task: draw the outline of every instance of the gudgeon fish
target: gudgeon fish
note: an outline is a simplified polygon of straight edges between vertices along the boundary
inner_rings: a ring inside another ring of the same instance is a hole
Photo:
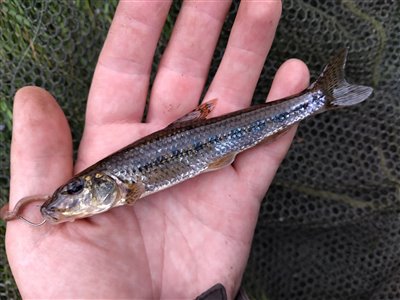
[[[54,193],[41,207],[40,211],[45,220],[51,223],[58,223],[88,217],[122,205],[130,205],[139,199],[185,181],[202,173],[219,169],[229,165],[233,162],[237,154],[264,141],[269,141],[295,124],[308,117],[328,110],[350,106],[364,101],[373,91],[372,87],[348,84],[344,78],[344,67],[348,50],[344,49],[330,60],[317,80],[301,93],[283,99],[254,106],[213,118],[205,118],[215,105],[215,101],[205,102],[196,109],[165,128],[141,139],[106,157],[78,174],[58,189]]]

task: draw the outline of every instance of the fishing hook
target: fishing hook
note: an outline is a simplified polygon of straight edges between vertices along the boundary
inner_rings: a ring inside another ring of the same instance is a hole
[[[18,218],[31,225],[32,226],[37,227],[42,226],[45,222],[46,224],[46,221],[48,220],[44,219],[39,223],[35,223],[28,220],[22,216],[19,215]]]

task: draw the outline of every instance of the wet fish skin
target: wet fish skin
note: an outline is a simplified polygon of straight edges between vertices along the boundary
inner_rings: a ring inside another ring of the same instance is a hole
[[[60,187],[41,208],[42,215],[54,224],[90,216],[120,205],[132,204],[138,199],[172,186],[205,172],[219,169],[232,163],[237,154],[260,143],[271,139],[307,117],[332,109],[353,105],[365,100],[373,92],[371,87],[348,84],[344,79],[344,67],[347,54],[347,50],[342,50],[330,61],[316,82],[300,94],[275,101],[254,106],[218,117],[205,119],[214,104],[204,104],[197,110],[180,119],[166,128],[143,138],[110,155],[77,175],[66,184]]]

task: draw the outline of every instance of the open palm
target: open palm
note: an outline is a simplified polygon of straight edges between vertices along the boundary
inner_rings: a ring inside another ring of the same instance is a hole
[[[193,298],[219,281],[227,288],[228,297],[232,298],[239,287],[248,256],[261,200],[290,144],[293,135],[293,131],[271,144],[259,146],[239,155],[233,165],[218,171],[201,175],[184,183],[140,200],[134,206],[117,208],[93,217],[59,225],[46,224],[38,229],[14,220],[7,225],[7,255],[21,294],[26,298],[133,298],[163,299]],[[162,60],[152,89],[146,123],[141,123],[147,95],[152,58],[169,6],[167,2],[120,2],[94,74],[87,107],[85,130],[81,143],[77,163],[73,167],[70,130],[64,115],[55,100],[42,89],[31,87],[22,88],[15,97],[11,168],[11,207],[22,197],[35,194],[50,194],[74,174],[118,149],[166,125],[194,108],[202,92],[217,39],[230,4],[226,2],[185,2]],[[218,98],[218,103],[213,116],[248,106],[271,44],[280,15],[281,4],[278,0],[254,3],[241,3],[222,62],[205,99]],[[269,97],[275,99],[295,93],[305,88],[308,82],[308,70],[299,60],[290,60],[283,65],[276,75]],[[31,205],[25,210],[24,215],[37,214],[38,207]]]

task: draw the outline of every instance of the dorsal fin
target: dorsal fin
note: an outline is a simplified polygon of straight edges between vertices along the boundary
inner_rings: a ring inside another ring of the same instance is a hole
[[[190,112],[176,120],[172,123],[168,125],[168,128],[173,127],[182,123],[185,123],[191,121],[197,120],[206,119],[207,117],[215,107],[217,102],[217,99],[212,99],[212,100],[205,102],[201,104],[196,108]]]

